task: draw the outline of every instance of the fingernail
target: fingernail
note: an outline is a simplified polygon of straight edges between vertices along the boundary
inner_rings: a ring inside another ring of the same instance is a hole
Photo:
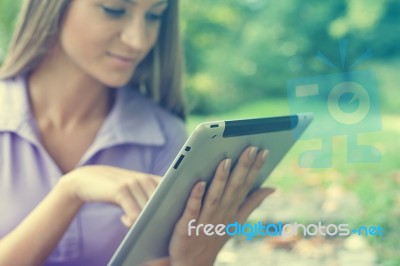
[[[130,225],[132,226],[135,221],[136,220],[138,216],[134,216],[136,217],[131,217],[127,218],[130,220],[128,220]]]
[[[258,204],[258,208],[261,204],[262,205],[263,202],[272,194],[277,190],[273,188],[271,188],[273,189],[265,190],[263,194],[264,194],[262,199],[260,203]]]
[[[227,172],[230,170],[231,163],[231,159],[226,159],[224,163],[223,169],[226,173]]]
[[[262,160],[265,161],[269,153],[269,150],[265,149],[262,153]]]
[[[204,193],[206,185],[207,184],[203,181],[204,182],[200,182],[197,189],[198,189],[198,192],[202,194]]]
[[[254,160],[256,155],[257,149],[256,147],[251,147],[250,151],[249,152],[249,160],[252,161]]]
[[[266,189],[264,193],[265,194],[265,198],[266,197],[274,193],[276,190],[275,188],[268,188],[270,189]]]

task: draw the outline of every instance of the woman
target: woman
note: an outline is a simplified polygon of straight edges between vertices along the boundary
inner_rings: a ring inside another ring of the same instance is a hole
[[[10,48],[1,70],[0,95],[0,232],[0,265],[105,265],[153,192],[186,137],[183,121],[185,114],[181,88],[181,66],[178,24],[178,0],[25,0]],[[249,147],[243,153],[236,167],[231,172],[229,159],[223,160],[216,171],[214,179],[207,194],[203,196],[205,184],[200,182],[194,187],[185,211],[176,227],[170,243],[170,257],[162,262],[173,265],[211,265],[227,238],[212,239],[201,237],[190,238],[185,235],[188,221],[194,218],[200,223],[227,223],[235,220],[244,221],[251,212],[272,190],[263,188],[245,199],[254,179],[267,156],[267,151],[257,151],[257,147]]]

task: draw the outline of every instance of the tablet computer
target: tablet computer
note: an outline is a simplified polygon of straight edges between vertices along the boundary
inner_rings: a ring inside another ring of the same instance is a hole
[[[187,200],[194,185],[201,180],[205,181],[209,184],[220,161],[226,158],[231,158],[233,166],[245,148],[251,146],[268,149],[270,152],[268,158],[255,182],[253,189],[258,188],[266,179],[307,127],[312,120],[312,114],[305,113],[287,116],[225,121],[206,122],[197,126],[183,146],[173,162],[153,195],[142,212],[121,243],[108,265],[115,266],[139,265],[145,262],[168,256],[169,241],[176,223],[179,219],[186,205]]]

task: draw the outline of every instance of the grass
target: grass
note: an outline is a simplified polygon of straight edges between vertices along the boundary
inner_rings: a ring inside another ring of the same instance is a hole
[[[297,143],[274,172],[268,181],[269,185],[276,186],[288,192],[297,190],[312,191],[318,189],[324,189],[333,184],[338,184],[357,195],[363,207],[363,212],[348,218],[355,225],[380,225],[386,230],[383,238],[368,238],[378,255],[378,262],[384,265],[400,265],[400,244],[398,240],[400,221],[400,198],[399,194],[400,182],[400,142],[398,138],[400,134],[400,114],[386,113],[382,115],[382,130],[375,132],[360,134],[359,143],[373,145],[379,149],[382,155],[381,161],[377,163],[351,164],[347,162],[347,144],[345,137],[335,137],[332,142],[333,146],[332,154],[333,162],[331,168],[321,169],[307,169],[298,167],[297,158],[302,152],[319,146],[318,140],[308,140]],[[289,113],[286,100],[281,99],[275,100],[262,100],[245,104],[230,112],[211,116],[190,116],[187,129],[192,130],[197,124],[204,121],[245,118],[265,116],[285,115]]]

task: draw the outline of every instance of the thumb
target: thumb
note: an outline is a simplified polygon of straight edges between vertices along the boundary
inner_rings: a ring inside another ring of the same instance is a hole
[[[262,188],[255,191],[251,194],[250,195],[241,206],[238,211],[238,223],[242,223],[247,220],[247,219],[252,212],[269,196],[274,193],[276,189],[267,187],[266,188]]]

